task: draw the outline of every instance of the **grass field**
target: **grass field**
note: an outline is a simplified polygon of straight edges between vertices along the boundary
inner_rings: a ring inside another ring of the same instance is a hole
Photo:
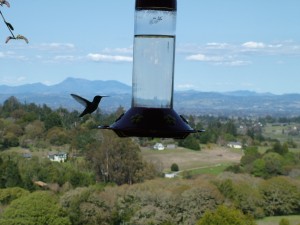
[[[228,166],[232,165],[232,163],[221,163],[219,164],[208,166],[186,170],[184,171],[189,171],[190,176],[191,175],[206,174],[212,174],[216,175],[219,174],[225,170]]]
[[[203,174],[201,173],[217,174],[221,172],[228,166],[234,163],[239,163],[241,156],[242,158],[242,153],[239,149],[238,151],[227,148],[223,148],[216,146],[209,149],[202,148],[202,151],[194,151],[183,148],[178,148],[171,150],[166,150],[160,151],[147,148],[142,149],[142,154],[144,159],[157,165],[160,164],[164,172],[170,171],[171,164],[175,163],[179,166],[179,170],[182,171],[186,170],[193,174]]]
[[[257,220],[257,225],[279,225],[280,221],[280,220],[284,218],[289,220],[290,224],[291,225],[299,225],[300,223],[300,215],[296,215],[294,216],[285,216],[269,217],[265,218],[261,220]]]

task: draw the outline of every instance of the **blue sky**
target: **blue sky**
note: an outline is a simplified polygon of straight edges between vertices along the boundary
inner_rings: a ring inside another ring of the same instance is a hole
[[[271,92],[276,94],[291,93],[300,93],[300,0],[292,0],[177,0],[178,7],[177,18],[176,45],[175,90],[183,90],[192,89],[202,91],[212,91],[221,92],[239,90],[250,90],[258,92]],[[6,18],[15,28],[15,34],[22,34],[29,39],[29,45],[22,41],[11,40],[8,44],[4,43],[9,33],[2,21],[0,21],[0,85],[18,85],[39,82],[50,85],[58,83],[69,77],[85,78],[91,80],[117,80],[131,85],[132,71],[132,55],[134,23],[134,0],[84,1],[56,0],[29,0],[23,1],[9,0],[11,7],[0,7],[0,9]]]

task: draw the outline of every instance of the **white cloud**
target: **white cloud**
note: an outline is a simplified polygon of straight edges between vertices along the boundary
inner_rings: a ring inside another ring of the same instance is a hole
[[[26,77],[22,76],[18,77],[3,77],[0,79],[0,83],[2,83],[8,85],[18,85],[27,79]]]
[[[230,61],[221,63],[221,64],[229,66],[243,66],[248,65],[253,63],[250,61],[236,60],[232,60],[234,61]]]
[[[72,55],[58,55],[60,56],[55,56],[54,59],[58,61],[74,61],[78,59],[79,58]]]
[[[197,61],[206,62],[210,63],[214,65],[218,65],[235,66],[242,66],[246,65],[251,64],[251,62],[246,60],[242,60],[238,59],[234,56],[229,55],[225,56],[207,56],[203,54],[197,54],[195,55],[191,55],[186,57],[186,60],[191,61]]]
[[[133,52],[133,48],[132,47],[127,47],[129,48],[106,48],[101,52],[109,54],[115,53],[122,54],[131,54],[131,56]]]
[[[57,43],[53,42],[55,43],[44,43],[38,46],[37,48],[41,50],[56,50],[54,51],[63,50],[73,50],[75,49],[75,45],[71,43]]]
[[[242,46],[246,48],[254,49],[258,49],[265,48],[266,46],[264,43],[260,42],[255,42],[251,41],[249,42],[243,43]]]
[[[223,43],[211,42],[212,43],[207,43],[206,46],[207,48],[212,49],[224,49],[229,47],[231,46],[227,43]]]
[[[177,51],[178,54],[184,55],[186,60],[191,61],[195,61],[208,63],[212,65],[235,66],[243,66],[251,64],[255,56],[281,56],[285,55],[296,56],[300,56],[300,44],[293,41],[286,41],[265,43],[261,42],[248,41],[240,44],[211,42],[202,45],[190,44],[181,45]]]
[[[194,55],[191,55],[186,57],[186,60],[197,61],[215,62],[221,61],[225,60],[222,57],[218,56],[207,56],[203,54],[198,54]]]
[[[7,51],[5,52],[0,52],[0,58],[9,59],[14,59],[22,61],[25,61],[29,59],[26,56],[16,53],[12,51]]]
[[[87,56],[88,59],[95,62],[132,62],[132,57],[126,56],[115,55],[111,55],[99,54],[89,53]]]

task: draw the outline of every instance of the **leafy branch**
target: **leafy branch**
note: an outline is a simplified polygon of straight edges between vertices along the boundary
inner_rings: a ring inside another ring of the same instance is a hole
[[[7,22],[4,16],[1,11],[0,9],[0,13],[3,20],[6,26],[11,34],[11,36],[8,36],[6,39],[5,43],[7,43],[12,39],[16,39],[16,40],[20,39],[24,40],[27,44],[29,43],[28,39],[24,36],[19,34],[18,35],[14,35],[13,30],[14,32],[14,27],[10,24],[12,23]],[[8,1],[4,0],[0,0],[0,6],[4,7],[2,6],[6,5],[9,8],[10,7],[10,3]]]

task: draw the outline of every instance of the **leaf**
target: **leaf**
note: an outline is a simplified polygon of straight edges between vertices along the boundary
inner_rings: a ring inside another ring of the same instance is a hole
[[[9,23],[7,21],[6,23],[7,27],[11,30],[14,30],[13,26]]]

